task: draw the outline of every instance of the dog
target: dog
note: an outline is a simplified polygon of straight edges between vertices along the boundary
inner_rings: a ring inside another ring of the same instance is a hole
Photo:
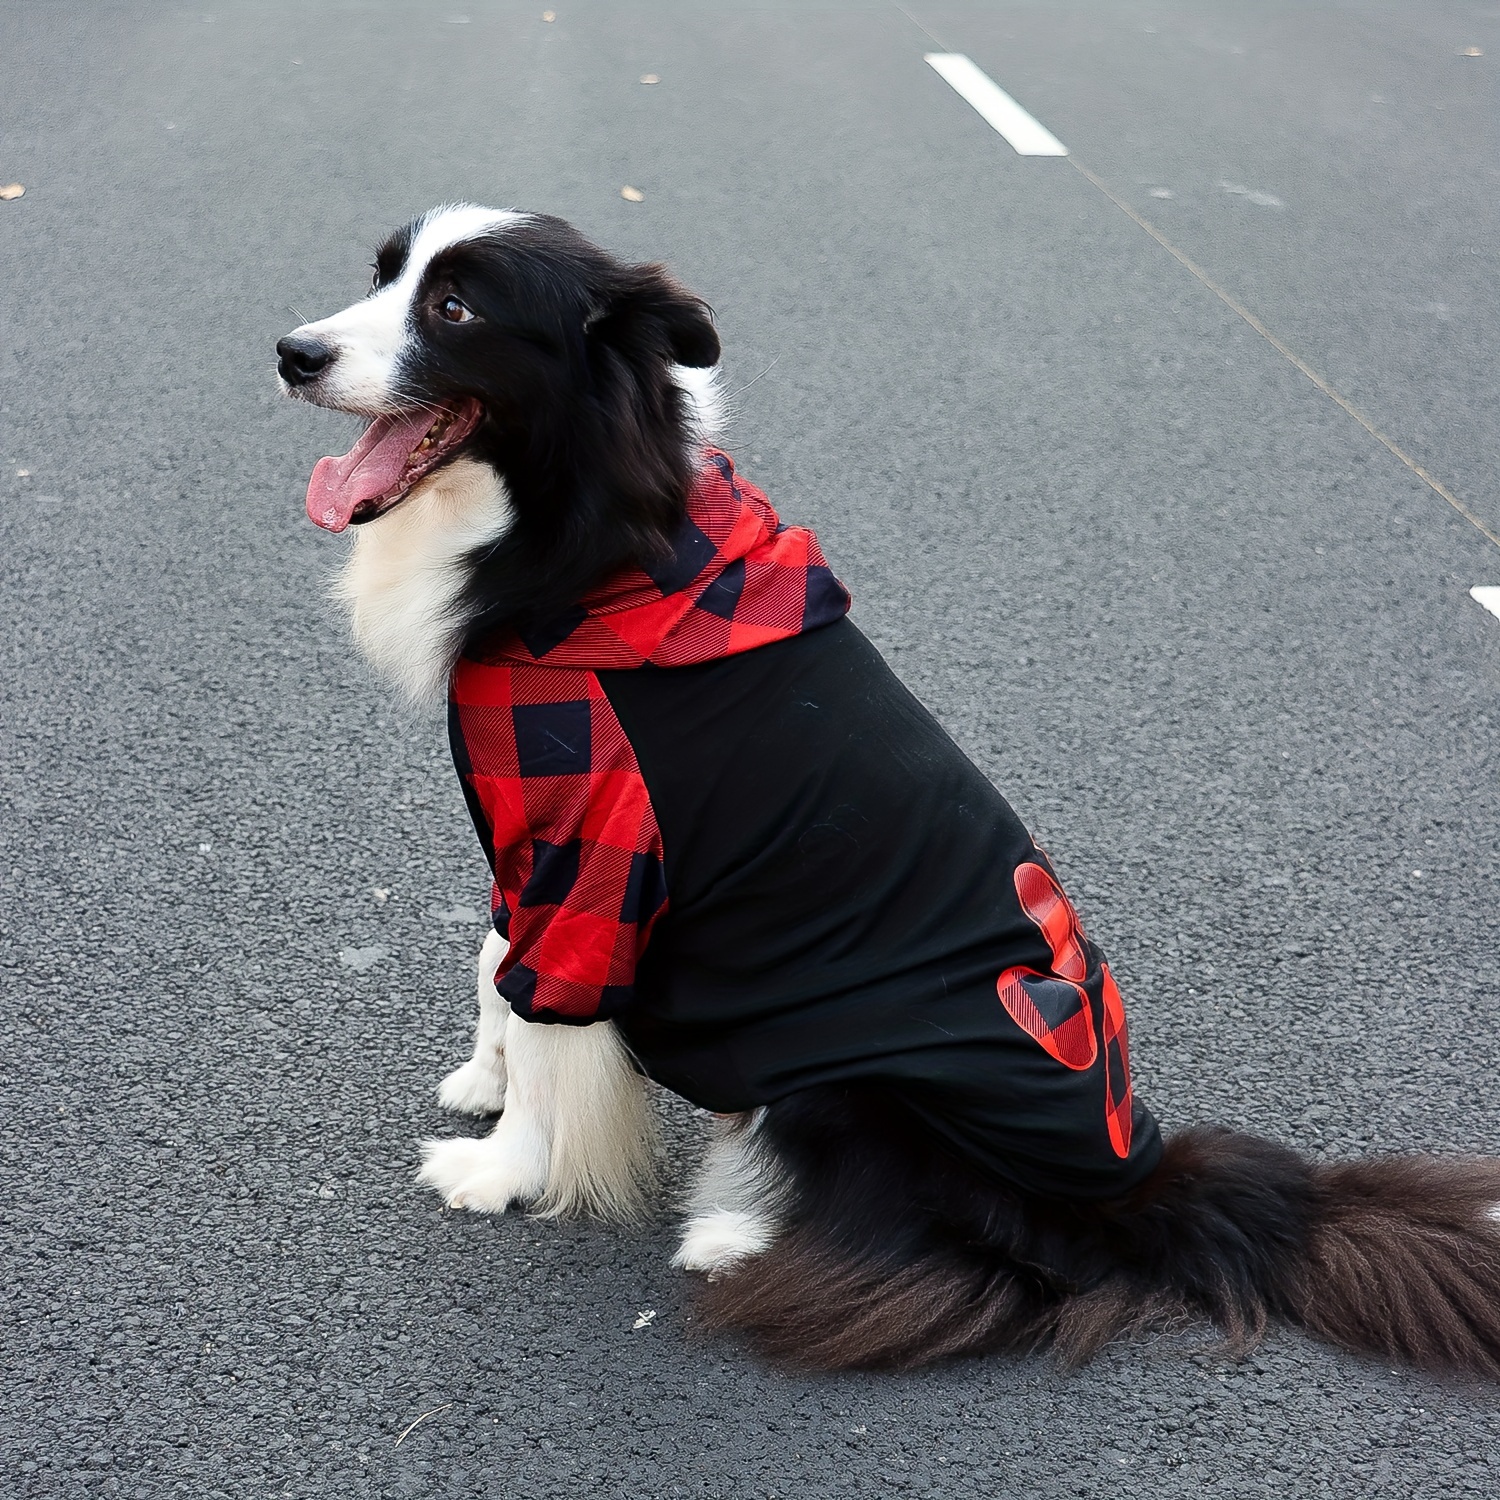
[[[720,449],[719,340],[709,308],[660,266],[624,263],[545,214],[450,204],[425,214],[383,242],[367,297],[277,343],[280,382],[290,396],[368,420],[351,452],[318,462],[306,498],[314,523],[355,537],[337,588],[363,653],[415,701],[447,704],[459,778],[494,874],[494,926],[479,955],[474,1055],[439,1085],[444,1106],[500,1119],[487,1137],[425,1141],[420,1176],[456,1208],[631,1218],[648,1198],[656,1153],[647,1077],[716,1115],[674,1263],[700,1275],[700,1319],[782,1361],[813,1368],[904,1367],[952,1356],[1041,1350],[1080,1362],[1120,1335],[1188,1317],[1211,1319],[1242,1350],[1279,1318],[1345,1348],[1424,1366],[1500,1377],[1500,1162],[1410,1157],[1315,1165],[1284,1146],[1216,1126],[1162,1136],[1131,1088],[1124,1005],[1044,852],[847,618],[848,598],[808,532],[786,524]]]

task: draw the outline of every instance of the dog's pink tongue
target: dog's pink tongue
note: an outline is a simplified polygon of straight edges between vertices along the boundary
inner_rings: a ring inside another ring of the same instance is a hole
[[[412,415],[378,417],[346,455],[323,457],[314,468],[307,491],[306,506],[308,517],[317,525],[334,533],[345,529],[359,503],[382,495],[399,481],[408,458],[434,420],[430,411]]]

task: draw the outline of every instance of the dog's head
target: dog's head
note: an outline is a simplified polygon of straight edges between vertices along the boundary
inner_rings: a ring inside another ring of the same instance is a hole
[[[515,547],[531,551],[533,566],[545,566],[548,546],[572,535],[572,563],[553,558],[574,588],[583,574],[657,545],[678,516],[693,478],[705,404],[692,396],[711,389],[691,374],[716,365],[720,345],[706,304],[680,287],[660,266],[626,264],[596,247],[568,224],[550,216],[459,205],[435,209],[389,237],[377,252],[368,296],[337,315],[301,326],[277,344],[279,375],[288,395],[371,419],[351,452],[319,462],[308,491],[308,515],[333,532],[379,519],[461,456],[490,465],[502,482],[515,516]],[[593,545],[576,540],[587,529]]]

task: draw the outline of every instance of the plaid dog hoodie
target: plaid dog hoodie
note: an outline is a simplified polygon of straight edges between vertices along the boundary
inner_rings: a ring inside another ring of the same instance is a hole
[[[1041,852],[1003,800],[845,618],[850,601],[808,530],[782,525],[763,493],[737,475],[727,454],[709,449],[683,524],[661,564],[620,573],[545,627],[504,634],[458,662],[450,683],[450,738],[465,794],[493,873],[493,921],[510,946],[495,978],[501,995],[529,1022],[617,1022],[647,1075],[709,1110],[744,1110],[822,1083],[894,1086],[917,1115],[980,1168],[1021,1187],[1096,1197],[1129,1189],[1160,1156],[1156,1124],[1133,1097],[1120,992]]]

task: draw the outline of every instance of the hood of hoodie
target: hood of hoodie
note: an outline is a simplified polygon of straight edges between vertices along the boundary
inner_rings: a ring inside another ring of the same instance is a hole
[[[485,662],[605,669],[687,665],[736,654],[834,622],[848,611],[851,597],[829,568],[814,534],[806,528],[784,526],[762,492],[737,475],[727,454],[710,448],[669,554],[644,570],[628,569],[614,575],[560,618],[499,637],[480,653]]]

